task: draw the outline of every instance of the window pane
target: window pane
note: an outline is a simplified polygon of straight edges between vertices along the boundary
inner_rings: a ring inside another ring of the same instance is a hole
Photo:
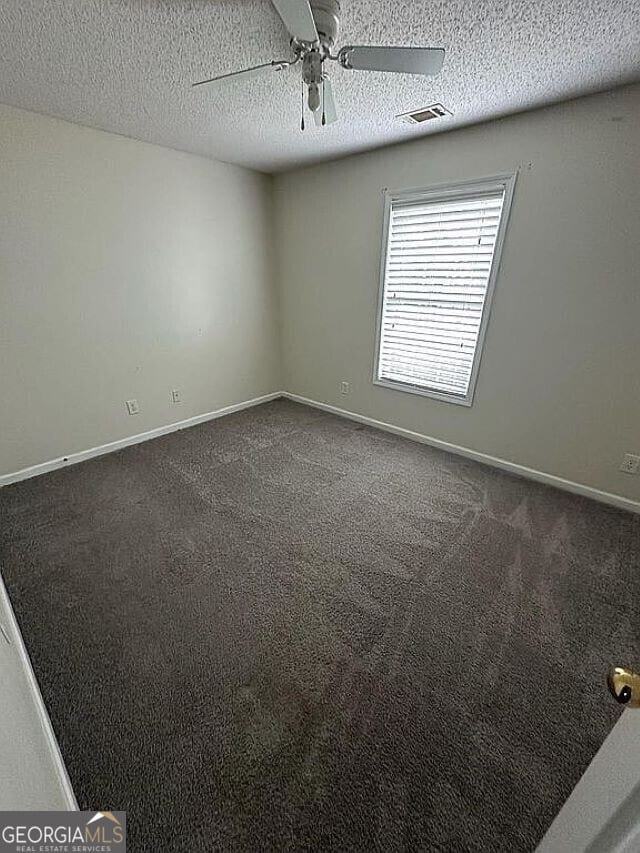
[[[506,188],[494,186],[487,191],[470,190],[468,194],[438,197],[428,194],[422,199],[393,199],[389,216],[377,377],[381,379],[461,398],[467,398],[475,361]]]

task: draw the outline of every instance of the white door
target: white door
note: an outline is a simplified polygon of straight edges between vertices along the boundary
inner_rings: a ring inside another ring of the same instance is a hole
[[[31,667],[3,582],[0,576],[0,810],[76,810],[77,805],[56,740]]]
[[[627,707],[560,811],[537,849],[537,853],[637,853],[640,849],[640,707]],[[626,683],[629,692],[622,696],[628,706],[640,705],[640,678],[629,673],[626,680],[619,670],[616,683],[610,685],[615,695],[619,697]]]

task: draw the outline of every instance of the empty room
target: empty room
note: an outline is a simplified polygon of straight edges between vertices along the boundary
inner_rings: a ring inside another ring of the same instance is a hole
[[[20,853],[184,853],[218,851],[446,851],[450,853],[629,853],[640,850],[640,10],[636,0],[423,0],[4,0],[0,13],[0,849]]]

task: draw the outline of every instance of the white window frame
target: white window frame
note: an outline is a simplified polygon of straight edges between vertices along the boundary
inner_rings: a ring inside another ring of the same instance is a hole
[[[517,173],[509,173],[490,177],[436,185],[422,189],[417,188],[397,191],[384,190],[384,209],[382,235],[382,243],[373,371],[373,383],[379,386],[469,407],[473,402],[475,390],[494,293],[495,285],[499,270],[503,245],[511,208]],[[391,210],[393,202],[422,201],[431,202],[462,197],[470,193],[490,192],[501,188],[504,192],[502,210],[486,292],[467,394],[463,396],[412,385],[379,377],[379,362],[381,342],[385,282],[387,266]]]

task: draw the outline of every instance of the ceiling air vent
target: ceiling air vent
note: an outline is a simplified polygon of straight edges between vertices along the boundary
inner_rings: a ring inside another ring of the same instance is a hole
[[[440,103],[436,103],[426,107],[396,116],[403,122],[411,124],[419,124],[434,119],[446,117],[453,114]]]

